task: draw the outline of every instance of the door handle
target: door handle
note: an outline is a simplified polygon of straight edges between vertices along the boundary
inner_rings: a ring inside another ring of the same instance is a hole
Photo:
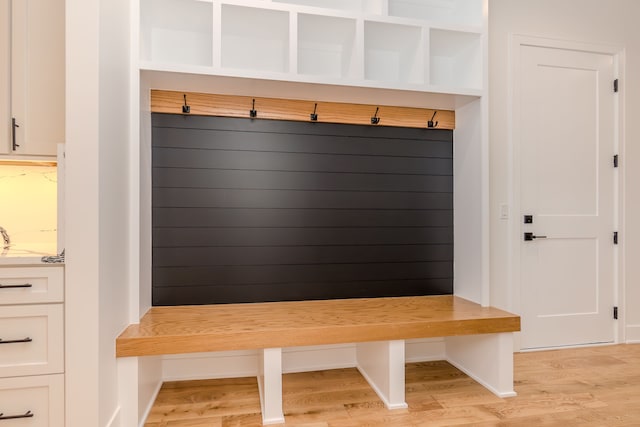
[[[16,122],[16,118],[12,118],[12,151],[16,151],[19,146],[20,148],[20,145],[16,143],[16,138],[17,128],[20,127]]]
[[[8,289],[25,288],[29,288],[33,287],[33,285],[28,283],[24,284],[16,284],[6,285],[0,284],[0,289]]]
[[[5,413],[0,413],[0,421],[6,420],[19,419],[28,418],[32,418],[34,417],[34,413],[29,410],[24,414],[18,415],[11,415],[7,416],[3,414]]]
[[[24,343],[28,343],[33,342],[33,339],[29,337],[27,337],[23,339],[13,340],[2,340],[4,339],[0,338],[0,344],[9,344]]]
[[[535,235],[531,232],[525,232],[524,235],[524,241],[532,241],[536,239],[545,239],[548,237],[546,236],[541,236],[543,235],[537,236]]]

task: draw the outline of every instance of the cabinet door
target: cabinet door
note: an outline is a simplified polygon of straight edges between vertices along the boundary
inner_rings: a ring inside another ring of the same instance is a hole
[[[10,377],[28,375],[38,375],[64,372],[64,354],[63,309],[62,304],[41,305],[4,306],[0,312],[0,338],[2,342],[0,352],[0,377]]]
[[[0,400],[2,416],[0,416],[0,426],[5,427],[60,427],[64,425],[64,375],[55,375],[35,376],[18,378],[0,379]]]
[[[9,0],[0,0],[0,154],[6,154],[10,151],[11,127],[10,91],[11,51],[11,9]]]
[[[13,267],[0,269],[0,305],[54,303],[63,302],[64,274],[63,266],[38,266],[36,267]]]
[[[11,8],[12,15],[11,84],[11,104],[12,116],[19,126],[16,130],[16,141],[19,146],[11,152],[16,154],[33,155],[56,155],[56,144],[64,142],[65,97],[64,0],[13,0]]]

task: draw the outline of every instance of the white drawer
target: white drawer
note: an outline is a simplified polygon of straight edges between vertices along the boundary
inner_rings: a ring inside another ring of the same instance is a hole
[[[6,267],[0,268],[0,305],[63,302],[63,295],[64,271],[62,266],[45,266],[41,267]]]
[[[45,305],[19,306],[6,306],[0,309],[0,360],[0,377],[10,377],[59,373],[63,372],[63,357],[64,351],[63,328],[63,304],[47,304]],[[6,427],[3,423],[0,427]]]
[[[0,419],[0,426],[5,427],[64,427],[64,375],[46,375],[44,376],[0,379],[0,411],[3,415]]]

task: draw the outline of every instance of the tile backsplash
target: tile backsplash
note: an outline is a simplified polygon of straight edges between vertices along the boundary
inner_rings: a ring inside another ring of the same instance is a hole
[[[12,247],[55,253],[57,248],[57,167],[49,165],[28,165],[4,164],[0,163],[0,224],[9,234]]]

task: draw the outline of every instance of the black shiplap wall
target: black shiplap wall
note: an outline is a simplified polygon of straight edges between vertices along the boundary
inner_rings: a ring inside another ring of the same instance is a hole
[[[453,188],[452,131],[190,116],[153,114],[153,202],[153,305],[171,305],[446,294],[453,293]]]

